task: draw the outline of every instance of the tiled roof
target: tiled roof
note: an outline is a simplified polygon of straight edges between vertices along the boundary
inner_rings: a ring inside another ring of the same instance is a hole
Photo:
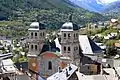
[[[87,35],[79,35],[79,38],[80,46],[83,52],[83,54],[92,54],[101,53],[102,51],[102,50],[96,43],[95,45],[95,41],[94,43]]]

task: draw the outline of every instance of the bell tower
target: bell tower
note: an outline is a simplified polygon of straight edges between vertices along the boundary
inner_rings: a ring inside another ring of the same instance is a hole
[[[31,23],[29,30],[28,28],[29,37],[28,41],[29,45],[29,54],[34,55],[39,55],[41,51],[45,41],[45,33],[46,35],[44,24],[38,22],[35,22]]]
[[[70,58],[73,62],[73,64],[78,65],[76,64],[80,63],[79,47],[79,41],[78,36],[79,38],[78,32],[79,34],[79,29],[77,25],[72,23],[73,22],[67,22],[63,24],[61,30],[60,29],[61,35],[61,51],[62,49],[61,53],[62,53],[64,57],[70,57]]]
[[[38,80],[38,75],[37,75],[31,72],[33,71],[37,73],[38,73],[39,65],[38,56],[41,52],[44,44],[45,42],[45,37],[46,33],[45,29],[45,25],[41,23],[37,22],[34,22],[30,24],[30,28],[28,30],[29,35],[28,36],[28,42],[27,40],[29,48],[28,55],[27,54],[28,58],[28,66],[29,70],[33,76],[35,78],[37,79],[35,80]]]

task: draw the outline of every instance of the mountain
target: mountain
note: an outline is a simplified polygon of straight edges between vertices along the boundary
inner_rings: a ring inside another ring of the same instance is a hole
[[[109,4],[105,10],[104,11],[105,14],[118,18],[120,15],[120,1],[116,1],[116,2]]]
[[[72,2],[77,5],[90,11],[99,12],[103,11],[105,7],[105,5],[103,4],[98,3],[98,1],[96,0],[88,0],[90,1],[86,0],[69,0]]]
[[[113,3],[112,3],[108,5],[105,11],[110,12],[120,12],[120,1],[118,1]]]
[[[84,24],[86,23],[100,21],[106,20],[107,18],[100,14],[99,13],[91,12],[80,7],[72,2],[68,0],[0,0],[0,20],[17,20],[25,22],[23,23],[27,22],[31,22],[36,20],[36,19],[44,23],[49,24],[47,25],[53,27],[53,26],[57,28],[63,23],[67,21],[68,21],[70,13],[71,14],[72,14],[73,19],[72,21],[78,24],[86,25]],[[94,3],[94,0],[93,1]]]
[[[120,2],[120,0],[88,0],[90,1],[86,0],[69,0],[72,2],[77,5],[90,11],[98,12],[102,12],[106,11],[111,4],[115,4],[115,2],[118,6],[119,3],[117,2]]]
[[[42,9],[56,9],[54,8],[62,10],[67,10],[71,9],[75,7],[78,7],[70,2],[71,1],[65,0],[0,0],[0,17],[2,17],[4,19],[8,17],[8,16],[12,14],[13,11],[16,11],[21,9],[24,10],[30,10],[35,8]]]

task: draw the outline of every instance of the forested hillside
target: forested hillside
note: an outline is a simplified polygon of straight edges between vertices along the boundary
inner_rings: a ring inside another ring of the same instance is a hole
[[[71,14],[73,15],[73,22],[77,23],[79,25],[86,25],[86,23],[106,20],[107,18],[98,13],[90,12],[89,11],[79,7],[74,4],[68,0],[0,0],[0,22],[0,26],[4,27],[1,30],[2,35],[6,35],[8,36],[10,35],[12,37],[14,33],[12,33],[11,29],[18,29],[17,28],[18,26],[21,30],[22,31],[27,32],[23,30],[26,29],[27,29],[31,22],[36,21],[38,21],[37,20],[46,24],[47,28],[53,29],[57,29],[61,27],[62,23],[68,21],[70,13]],[[20,34],[17,34],[23,36],[25,33],[23,35],[23,32],[19,32]],[[7,31],[9,26],[9,32],[11,34],[8,34]],[[18,31],[16,30],[17,31],[16,34],[18,33]],[[19,24],[19,25],[16,24],[20,23]],[[14,36],[18,36],[16,35],[14,35]],[[2,30],[4,29],[5,31]]]

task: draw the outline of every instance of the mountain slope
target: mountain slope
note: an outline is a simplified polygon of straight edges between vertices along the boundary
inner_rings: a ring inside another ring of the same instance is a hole
[[[109,7],[108,5],[104,12],[105,14],[118,18],[120,15],[120,1],[119,1],[109,4]]]
[[[105,5],[99,2],[97,1],[99,0],[88,0],[90,1],[86,0],[70,0],[70,1],[79,6],[88,10],[96,12],[100,12],[104,10],[105,9]]]
[[[69,1],[67,0],[0,0],[0,10],[1,18],[3,15],[3,19],[7,17],[12,14],[13,11],[16,11],[20,9],[26,10],[30,10],[35,8],[42,9],[56,9],[54,8],[62,10],[68,10],[77,6],[73,4]]]
[[[106,9],[106,11],[113,12],[120,12],[120,1],[115,2],[110,4],[109,5]]]
[[[36,16],[37,18],[38,20],[39,18],[39,21],[43,22],[49,25],[50,26],[58,27],[62,24],[61,23],[68,21],[69,14],[73,14],[73,22],[77,23],[78,24],[84,24],[90,22],[94,22],[103,20],[108,19],[100,14],[92,12],[89,11],[79,7],[75,4],[68,0],[0,0],[0,15],[3,15],[1,16],[0,16],[0,20],[7,20],[9,18],[12,20],[17,20],[25,22],[30,22],[36,20]],[[40,16],[37,17],[37,15],[38,15]]]

